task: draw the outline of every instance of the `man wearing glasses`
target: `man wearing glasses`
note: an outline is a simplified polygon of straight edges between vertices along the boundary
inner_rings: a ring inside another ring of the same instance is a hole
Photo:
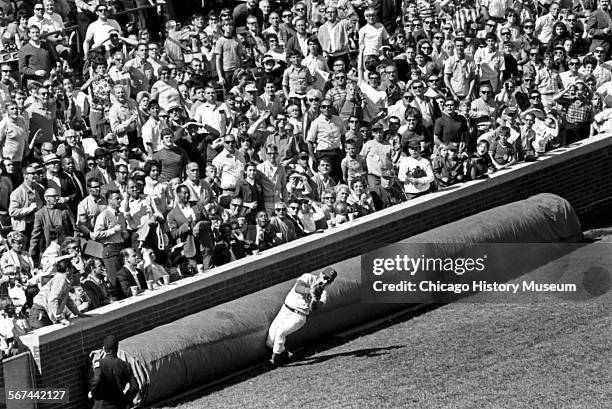
[[[36,212],[34,216],[34,224],[31,236],[29,252],[31,257],[36,261],[52,240],[51,237],[51,229],[57,233],[57,240],[60,245],[65,238],[73,235],[74,229],[74,221],[67,210],[58,207],[59,192],[55,189],[51,188],[46,190],[44,196],[46,205]]]
[[[317,36],[323,50],[323,57],[327,59],[328,66],[332,65],[334,60],[343,59],[348,66],[349,56],[349,32],[353,23],[348,19],[338,20],[338,11],[336,7],[328,6],[326,9],[326,17],[327,21],[319,28]]]
[[[83,52],[86,57],[89,51],[89,50],[95,46],[104,44],[110,35],[111,31],[116,31],[117,33],[121,33],[122,29],[116,20],[110,19],[108,18],[109,8],[104,4],[98,4],[94,10],[98,18],[98,19],[88,26],[83,45]]]
[[[334,86],[327,92],[326,99],[330,99],[341,119],[346,120],[352,115],[354,114],[361,118],[364,98],[362,92],[356,85],[354,81],[347,81],[347,74],[343,72],[335,72],[332,77]]]
[[[222,190],[222,195],[229,198],[233,196],[236,188],[243,179],[246,162],[241,152],[237,150],[236,137],[230,134],[224,136],[223,140],[224,148],[212,161],[212,165],[216,167],[217,171],[217,176],[220,180],[220,186]]]
[[[346,130],[344,123],[339,117],[333,114],[333,104],[329,99],[325,99],[321,102],[320,109],[321,113],[312,123],[307,135],[306,139],[310,156],[313,161],[315,169],[322,158],[327,158],[332,167],[331,170],[331,175],[334,180],[338,181],[342,180],[341,166],[342,154],[342,148],[344,144],[344,137]]]
[[[590,13],[587,22],[587,33],[592,39],[590,50],[592,52],[597,51],[600,47],[603,52],[602,59],[604,60],[608,58],[610,51],[610,39],[612,31],[612,19],[610,15],[610,0],[600,0],[598,8]]]

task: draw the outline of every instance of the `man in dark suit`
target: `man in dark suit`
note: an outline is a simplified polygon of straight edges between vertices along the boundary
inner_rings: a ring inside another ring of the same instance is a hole
[[[220,266],[239,259],[246,257],[247,254],[246,245],[243,241],[239,240],[234,237],[233,230],[231,224],[225,223],[219,227],[219,229],[221,240],[215,244],[213,259],[214,266]]]
[[[290,55],[298,53],[304,58],[307,56],[303,53],[305,52],[307,53],[307,44],[309,36],[306,31],[306,21],[301,18],[296,20],[295,25],[296,34],[287,40],[285,47],[286,55]]]
[[[109,183],[113,180],[115,180],[115,175],[114,170],[112,167],[112,163],[110,153],[107,149],[103,148],[97,148],[94,152],[94,157],[97,164],[85,175],[85,180],[92,178],[98,179],[101,185],[105,185]]]
[[[127,187],[127,183],[129,172],[128,166],[124,164],[120,164],[115,167],[115,174],[114,172],[115,179],[106,184],[102,185],[101,189],[101,193],[104,197],[107,191],[113,190],[117,190],[121,193],[123,200],[128,196]]]
[[[179,244],[183,244],[182,253],[192,267],[197,267],[201,272],[211,267],[211,260],[214,244],[212,237],[211,223],[203,207],[199,205],[195,206],[190,206],[190,193],[188,188],[184,185],[180,185],[176,188],[176,192],[178,201],[176,206],[168,213],[167,220],[171,237]]]
[[[120,300],[137,295],[132,292],[132,287],[137,287],[139,293],[147,289],[147,287],[145,278],[143,272],[136,267],[140,260],[140,258],[133,248],[125,248],[120,252],[123,262],[123,266],[116,274],[116,282],[115,286],[117,293],[117,298]]]
[[[396,0],[375,0],[372,6],[375,10],[377,16],[386,29],[387,33],[391,34],[394,33],[397,27],[397,17],[401,15],[401,3]]]
[[[74,193],[69,206],[75,216],[76,214],[77,206],[88,194],[86,183],[83,173],[76,169],[74,157],[69,156],[64,156],[62,160],[62,171],[59,176],[67,179],[71,186]]]
[[[276,232],[269,224],[269,217],[266,211],[259,211],[256,216],[256,225],[247,225],[244,237],[249,245],[249,249],[251,252],[258,251],[262,251],[274,247],[275,244]]]
[[[612,30],[612,19],[610,13],[610,0],[600,0],[600,8],[593,11],[590,14],[587,21],[587,33],[593,38],[590,47],[590,51],[594,52],[596,48],[601,46],[604,50],[604,61],[608,59],[610,51],[610,42]]]
[[[44,165],[46,168],[46,172],[45,179],[43,179],[42,183],[45,189],[55,189],[59,194],[58,204],[67,209],[71,202],[74,202],[75,194],[74,188],[72,184],[60,171],[60,166],[61,160],[56,154],[52,153],[44,156]]]
[[[30,255],[34,260],[38,260],[39,255],[44,251],[51,242],[50,231],[55,230],[59,245],[63,242],[66,237],[73,235],[74,229],[74,222],[68,210],[58,208],[59,193],[56,189],[50,188],[46,190],[44,195],[46,206],[37,211],[34,218],[34,225],[31,237],[29,251]]]

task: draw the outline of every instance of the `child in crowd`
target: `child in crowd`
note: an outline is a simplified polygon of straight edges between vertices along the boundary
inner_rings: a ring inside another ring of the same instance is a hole
[[[494,164],[498,169],[513,165],[516,161],[516,153],[514,147],[508,140],[510,136],[510,127],[502,126],[497,129],[498,138],[497,142],[492,145],[490,152]]]
[[[364,177],[367,173],[367,166],[364,159],[357,154],[358,151],[356,145],[356,141],[352,139],[346,140],[346,156],[342,159],[341,164],[343,179],[350,185],[352,180]]]
[[[463,158],[458,155],[458,147],[454,142],[447,145],[441,145],[439,151],[439,155],[433,160],[432,165],[436,181],[439,187],[446,187],[456,183],[464,181],[467,174],[467,163]]]
[[[476,152],[470,157],[470,175],[472,180],[486,178],[497,170],[489,153],[489,142],[485,139],[478,141]]]

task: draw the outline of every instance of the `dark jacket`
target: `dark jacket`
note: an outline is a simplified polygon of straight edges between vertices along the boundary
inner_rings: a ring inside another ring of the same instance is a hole
[[[136,281],[133,276],[131,272],[124,266],[116,273],[116,281],[115,285],[117,293],[117,296],[119,300],[127,298],[133,295],[130,287],[137,285]],[[137,276],[142,289],[146,289],[147,287],[143,272],[139,270]]]
[[[95,364],[93,378],[91,388],[92,395],[95,401],[93,409],[107,409],[112,408],[123,409],[130,406],[132,400],[138,391],[138,384],[136,379],[129,364],[121,360],[114,354],[107,353],[105,357]],[[128,391],[125,395],[123,391],[128,382],[130,386]]]

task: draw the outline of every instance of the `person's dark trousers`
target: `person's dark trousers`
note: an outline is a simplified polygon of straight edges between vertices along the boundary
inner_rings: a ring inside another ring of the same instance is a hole
[[[566,130],[566,144],[568,145],[581,140],[586,139],[589,137],[590,128],[590,124],[573,124],[568,122]]]
[[[325,150],[318,150],[315,155],[317,162],[317,169],[319,163],[321,159],[325,158],[329,160],[332,166],[330,176],[339,184],[343,179],[341,167],[342,155],[342,151],[338,148],[339,149]]]
[[[143,139],[138,137],[138,133],[136,130],[134,131],[127,132],[128,142],[129,142],[129,146],[131,149],[135,148],[139,148],[142,152],[146,152],[143,143]]]
[[[229,71],[223,71],[223,75],[225,80],[225,84],[224,86],[226,91],[229,91],[234,86],[233,82],[234,72],[236,71],[233,70]]]
[[[125,247],[124,243],[116,243],[112,244],[105,244],[104,246],[102,259],[104,263],[106,270],[108,279],[110,284],[110,288],[111,296],[115,297],[117,296],[116,287],[116,273],[120,270],[122,266],[122,262],[120,252]]]
[[[53,324],[50,319],[45,309],[35,303],[30,310],[28,320],[28,322],[32,329],[35,330],[43,327],[48,326]]]

